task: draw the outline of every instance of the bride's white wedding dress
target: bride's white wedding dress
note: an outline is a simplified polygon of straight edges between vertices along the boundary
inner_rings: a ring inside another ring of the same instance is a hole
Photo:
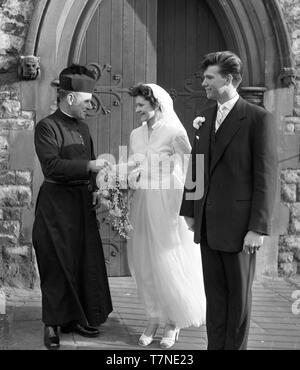
[[[144,305],[148,318],[156,319],[162,322],[173,321],[180,328],[192,326],[199,326],[205,323],[206,303],[203,281],[200,246],[193,243],[193,232],[189,231],[184,219],[179,214],[182,199],[185,176],[181,160],[184,154],[190,154],[190,146],[186,132],[182,125],[174,125],[163,118],[153,126],[153,131],[149,139],[148,132],[148,125],[144,124],[132,132],[130,142],[130,152],[141,159],[141,177],[139,182],[140,188],[134,192],[130,215],[133,230],[128,241],[128,256],[129,266],[137,285],[138,294]],[[178,155],[174,170],[169,164],[169,159],[174,154]],[[161,160],[160,167],[156,162],[158,155]],[[171,182],[171,188],[167,187]]]

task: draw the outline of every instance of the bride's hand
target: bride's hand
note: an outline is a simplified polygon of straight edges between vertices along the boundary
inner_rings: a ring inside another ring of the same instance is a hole
[[[142,173],[142,169],[139,167],[135,167],[128,175],[128,183],[131,189],[135,190],[138,189],[140,184],[139,184]]]
[[[136,169],[140,167],[141,163],[138,161],[128,161],[127,166],[128,173],[129,172],[134,171]]]

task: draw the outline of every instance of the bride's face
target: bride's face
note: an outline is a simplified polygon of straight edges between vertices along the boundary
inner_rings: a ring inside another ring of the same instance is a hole
[[[136,112],[139,116],[141,120],[141,122],[147,122],[154,118],[156,114],[157,110],[154,108],[152,106],[150,102],[141,96],[137,96],[135,100],[136,104]]]

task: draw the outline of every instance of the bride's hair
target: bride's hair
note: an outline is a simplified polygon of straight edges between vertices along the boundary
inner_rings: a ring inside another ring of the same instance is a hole
[[[159,105],[158,101],[154,96],[152,89],[148,86],[144,84],[140,83],[134,86],[129,89],[129,95],[133,97],[141,96],[142,97],[146,100],[149,101],[152,107],[155,108],[159,107]]]

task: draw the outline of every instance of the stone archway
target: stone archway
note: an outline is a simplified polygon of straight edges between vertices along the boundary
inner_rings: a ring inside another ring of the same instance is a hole
[[[207,1],[222,31],[228,48],[240,55],[245,64],[244,87],[246,87],[244,93],[252,100],[258,102],[263,100],[266,107],[275,113],[278,132],[282,133],[280,117],[290,114],[289,110],[292,105],[292,93],[290,88],[293,76],[292,71],[292,61],[287,32],[277,0],[242,0],[238,2],[233,0]],[[49,85],[57,76],[57,71],[65,67],[69,60],[71,54],[76,58],[76,51],[74,47],[73,37],[76,33],[76,46],[80,51],[80,43],[83,39],[86,30],[95,11],[101,3],[101,0],[67,0],[63,2],[59,0],[40,0],[35,11],[26,45],[26,53],[38,55],[41,59],[42,77],[34,86],[35,92],[23,92],[23,105],[25,110],[35,110],[37,120],[50,113],[51,105],[55,100],[55,90]],[[266,273],[274,274],[277,270],[277,240],[275,235],[262,258],[259,270]],[[36,159],[34,175],[33,191],[35,199],[42,178],[38,162]],[[283,153],[284,142],[281,137],[279,152]],[[135,0],[126,0],[130,3]]]

